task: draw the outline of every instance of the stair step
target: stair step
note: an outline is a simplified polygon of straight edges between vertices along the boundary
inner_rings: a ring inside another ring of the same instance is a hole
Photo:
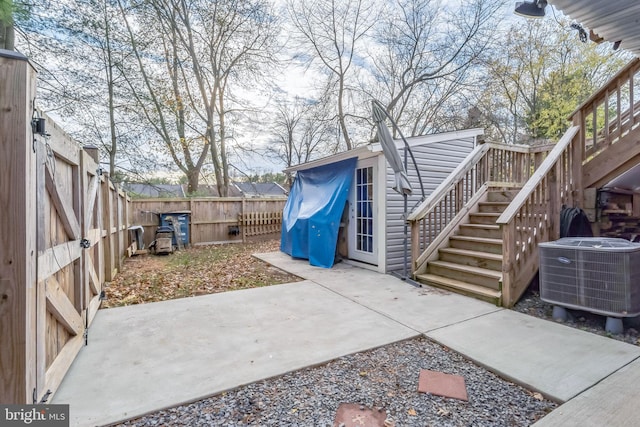
[[[487,238],[457,235],[449,237],[449,243],[450,247],[454,248],[470,250],[480,252],[487,252],[497,254],[502,254],[502,239],[497,239]]]
[[[521,190],[517,189],[510,190],[489,190],[488,195],[488,202],[508,202],[512,201],[515,196]]]
[[[479,208],[479,212],[484,213],[502,213],[509,206],[510,202],[506,201],[504,202],[481,202],[478,204]]]
[[[435,261],[427,263],[427,271],[430,273],[476,285],[482,286],[496,290],[500,290],[500,282],[502,278],[502,273],[494,270],[444,261]]]
[[[473,297],[496,304],[497,306],[501,306],[501,291],[495,290],[463,282],[458,280],[448,278],[432,274],[422,274],[415,277],[420,282],[432,286],[449,290],[465,295]]]
[[[474,224],[484,224],[495,225],[498,218],[500,217],[501,213],[481,212],[477,213],[473,213],[469,215],[470,222]]]
[[[502,271],[502,255],[493,253],[482,252],[455,248],[443,248],[439,250],[439,260],[478,267],[498,271]]]
[[[480,224],[461,224],[459,228],[459,235],[468,236],[498,239],[502,238],[502,233],[498,225]]]

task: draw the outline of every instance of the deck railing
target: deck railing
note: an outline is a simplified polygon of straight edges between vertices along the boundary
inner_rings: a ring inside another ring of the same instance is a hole
[[[425,272],[427,262],[436,252],[439,246],[467,215],[470,209],[483,195],[488,187],[520,187],[526,182],[549,150],[548,146],[536,148],[522,145],[509,145],[488,143],[478,146],[421,205],[416,208],[407,219],[411,223],[412,247],[412,266],[414,275]]]
[[[584,141],[585,147],[583,160],[596,155],[608,146],[616,142],[623,137],[640,123],[638,119],[640,115],[640,100],[635,99],[636,86],[640,85],[640,59],[635,59],[614,76],[609,82],[587,100],[571,114],[571,118],[582,116],[581,124],[585,133]]]
[[[636,94],[640,89],[640,59],[634,59],[611,79],[606,85],[588,99],[577,109],[571,114],[570,118],[574,124],[580,127],[580,133],[582,141],[581,160],[583,164],[583,187],[600,187],[616,176],[622,171],[629,168],[634,156],[640,153],[640,148],[633,151],[633,147],[628,147],[623,144],[615,145],[631,134],[636,134],[636,139],[640,139],[640,100]],[[612,165],[610,158],[616,158],[616,164]],[[608,154],[602,156],[606,149]]]
[[[579,133],[579,126],[573,126],[565,134],[548,155],[507,208],[498,219],[496,223],[501,226],[503,243],[502,282],[502,297],[503,305],[509,307],[513,305],[525,290],[538,269],[538,243],[559,238],[559,229],[560,211],[563,205],[573,206],[577,194],[576,189],[580,188],[578,176],[574,172],[581,162],[574,160],[580,158],[581,147]]]

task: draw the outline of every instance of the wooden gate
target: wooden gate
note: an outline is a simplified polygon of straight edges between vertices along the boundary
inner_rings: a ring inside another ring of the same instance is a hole
[[[100,201],[101,193],[102,170],[97,161],[97,149],[92,149],[90,154],[86,149],[83,153],[82,164],[83,191],[82,210],[84,214],[82,230],[84,238],[80,243],[84,250],[83,263],[87,286],[84,301],[87,312],[87,318],[86,327],[90,326],[100,305],[102,295],[102,284],[104,283],[103,252],[102,238],[103,234],[101,205]]]
[[[83,344],[87,316],[83,285],[83,251],[84,219],[82,215],[82,158],[83,152],[74,147],[64,145],[65,139],[52,138],[45,144],[36,144],[37,156],[37,229],[38,241],[36,322],[37,348],[36,355],[37,373],[34,400],[40,401],[57,387]]]
[[[41,402],[54,393],[81,347],[85,343],[87,330],[98,310],[105,277],[111,280],[121,267],[126,248],[130,212],[128,197],[103,175],[98,163],[97,150],[80,146],[45,115],[35,109],[36,71],[24,56],[18,53],[0,50],[0,183],[0,204],[3,210],[0,221],[0,403],[19,404]]]

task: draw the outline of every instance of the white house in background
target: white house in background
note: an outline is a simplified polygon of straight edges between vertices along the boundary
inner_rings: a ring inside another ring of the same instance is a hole
[[[331,164],[347,159],[357,157],[356,168],[348,198],[348,208],[343,215],[343,219],[338,237],[337,252],[342,258],[382,273],[402,272],[404,267],[404,204],[403,197],[392,189],[394,182],[394,173],[384,157],[380,144],[370,144],[352,150],[288,168],[284,172],[297,172]],[[425,193],[424,197],[428,197],[471,152],[484,135],[484,129],[477,128],[408,138],[406,138],[417,163]],[[410,156],[408,156],[407,173],[412,185],[413,192],[408,198],[408,213],[423,200],[420,182]],[[403,159],[405,149],[403,140],[397,140],[396,145]],[[355,207],[364,204],[372,208],[359,210]],[[408,237],[409,252],[411,247],[410,235]]]

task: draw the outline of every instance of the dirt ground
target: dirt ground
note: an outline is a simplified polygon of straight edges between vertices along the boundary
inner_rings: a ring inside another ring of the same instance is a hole
[[[200,295],[300,281],[301,279],[269,265],[253,257],[252,254],[279,250],[279,240],[242,244],[230,244],[190,248],[167,255],[143,254],[126,259],[122,270],[112,282],[108,283],[105,289],[106,299],[102,304],[102,308],[139,304]]]

